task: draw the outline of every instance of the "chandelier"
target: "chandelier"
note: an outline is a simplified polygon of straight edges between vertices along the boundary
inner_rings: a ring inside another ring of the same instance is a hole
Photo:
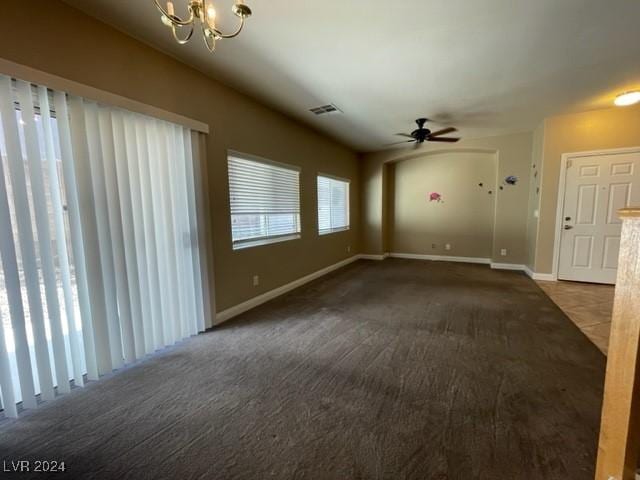
[[[205,0],[189,0],[188,7],[188,17],[184,20],[175,14],[173,2],[167,0],[166,9],[161,6],[158,0],[153,0],[161,15],[161,20],[163,24],[170,28],[176,41],[180,44],[185,44],[191,40],[197,20],[201,26],[203,39],[206,46],[210,52],[214,52],[217,40],[236,37],[242,30],[244,25],[245,19],[252,15],[251,9],[240,0],[236,1],[232,8],[233,13],[240,19],[240,23],[236,30],[232,33],[224,34],[216,25],[216,11],[213,5]],[[182,32],[185,36],[181,36]]]

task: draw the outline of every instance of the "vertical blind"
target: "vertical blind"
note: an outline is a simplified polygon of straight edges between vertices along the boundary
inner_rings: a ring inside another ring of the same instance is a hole
[[[204,329],[208,287],[205,252],[199,249],[194,168],[197,161],[192,141],[198,135],[181,126],[96,103],[0,75],[0,316],[0,391],[5,415],[16,417],[18,401],[25,409],[37,406],[37,394],[45,401],[98,377]]]
[[[230,203],[233,247],[237,248],[264,243],[297,235],[300,229],[299,168],[232,155],[228,159]]]
[[[318,176],[317,181],[318,213],[318,226],[320,234],[324,234],[344,230],[349,228],[349,182],[347,181],[325,176]]]

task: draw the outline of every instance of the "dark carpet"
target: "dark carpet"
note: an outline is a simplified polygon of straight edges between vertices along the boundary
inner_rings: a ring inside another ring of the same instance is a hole
[[[605,358],[533,282],[521,273],[489,270],[488,266],[390,259],[383,262],[360,261],[309,284],[154,357],[25,414],[21,419],[0,423],[0,460],[39,459],[65,461],[66,471],[51,478],[166,479],[435,479],[576,480],[593,478],[605,364]],[[19,474],[16,478],[47,478],[34,472]]]

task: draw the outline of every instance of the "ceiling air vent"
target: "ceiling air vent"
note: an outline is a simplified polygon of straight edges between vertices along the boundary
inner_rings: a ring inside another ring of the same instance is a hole
[[[310,111],[316,115],[335,114],[339,114],[343,112],[336,106],[332,104],[326,104],[328,105],[318,106],[320,107],[311,108]]]

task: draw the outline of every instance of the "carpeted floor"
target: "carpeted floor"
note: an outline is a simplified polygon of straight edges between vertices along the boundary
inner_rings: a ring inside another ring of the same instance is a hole
[[[496,271],[480,265],[389,259],[383,262],[360,261],[262,306],[210,332],[191,339],[159,355],[24,415],[20,420],[0,423],[0,460],[41,459],[64,461],[67,471],[52,478],[177,479],[421,479],[587,480],[593,478],[605,359],[599,351],[529,278],[518,272]],[[32,472],[15,478],[46,478]]]

